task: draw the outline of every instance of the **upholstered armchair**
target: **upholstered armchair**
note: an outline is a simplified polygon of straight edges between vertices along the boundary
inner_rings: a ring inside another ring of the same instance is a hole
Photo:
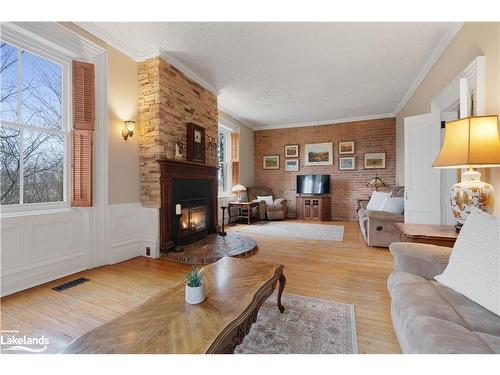
[[[273,204],[266,204],[266,202],[262,200],[258,200],[256,196],[273,196],[272,190],[270,188],[262,187],[248,187],[247,189],[248,201],[254,201],[259,203],[258,210],[258,215],[260,220],[280,220],[286,218],[288,209],[287,204],[287,200],[283,198],[274,199]]]

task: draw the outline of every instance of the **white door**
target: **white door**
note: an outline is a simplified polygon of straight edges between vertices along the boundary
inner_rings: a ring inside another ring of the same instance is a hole
[[[440,113],[436,112],[412,117],[405,118],[404,123],[405,145],[405,223],[441,224],[441,204],[440,200],[441,192],[441,183],[440,170],[432,168],[432,164],[438,154],[441,144],[441,136]]]

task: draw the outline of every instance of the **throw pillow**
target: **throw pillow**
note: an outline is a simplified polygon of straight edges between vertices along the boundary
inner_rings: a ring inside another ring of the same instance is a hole
[[[404,198],[402,197],[389,197],[386,202],[384,206],[383,211],[393,213],[400,215],[404,212]]]
[[[366,207],[367,210],[378,211],[382,211],[388,198],[390,197],[391,193],[389,192],[382,192],[374,191]]]
[[[437,281],[463,295],[496,314],[500,316],[500,218],[492,216],[477,209],[473,209],[462,228],[451,253],[448,266],[441,275],[434,276]]]
[[[273,205],[274,199],[273,201],[273,196],[257,196],[257,200],[261,201],[265,201],[266,205]]]

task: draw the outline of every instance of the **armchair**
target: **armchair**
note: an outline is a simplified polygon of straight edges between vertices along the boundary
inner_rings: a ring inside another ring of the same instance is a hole
[[[266,202],[257,199],[257,196],[266,196],[273,195],[271,188],[261,187],[247,187],[248,201],[255,201],[259,203],[258,210],[258,215],[261,220],[278,220],[286,218],[288,209],[287,204],[287,200],[283,198],[279,198],[275,199],[272,205],[267,205]]]

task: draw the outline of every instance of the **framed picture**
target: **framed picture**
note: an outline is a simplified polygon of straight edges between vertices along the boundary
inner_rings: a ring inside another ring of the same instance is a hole
[[[285,158],[298,158],[299,156],[299,145],[297,144],[293,144],[295,145],[286,145],[284,146],[285,150]]]
[[[298,172],[299,170],[299,159],[288,159],[290,160],[285,160],[285,171],[289,171]]]
[[[353,156],[349,157],[339,157],[339,170],[354,170],[355,168],[355,157]]]
[[[279,155],[272,155],[270,156],[263,156],[263,169],[279,169]]]
[[[305,144],[305,166],[312,166],[333,165],[333,143],[320,143],[316,144]]]
[[[186,155],[187,160],[201,163],[205,163],[205,129],[193,123],[188,123],[187,125],[186,142],[187,146]]]
[[[349,141],[347,142],[339,142],[339,146],[338,153],[341,154],[352,154],[355,152],[354,145],[354,141]]]
[[[384,169],[385,167],[385,160],[386,154],[384,153],[366,153],[364,156],[364,168],[367,169]]]

